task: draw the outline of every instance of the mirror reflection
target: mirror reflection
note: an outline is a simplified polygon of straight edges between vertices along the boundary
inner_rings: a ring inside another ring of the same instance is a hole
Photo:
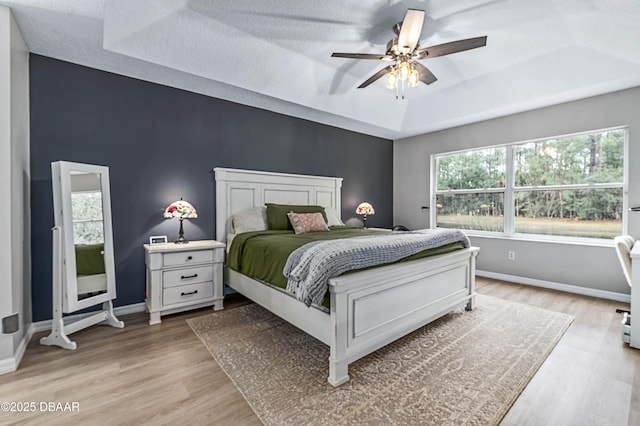
[[[99,173],[88,173],[71,171],[71,201],[73,236],[73,241],[75,249],[77,280],[77,289],[78,301],[107,292],[107,279],[105,270],[104,247],[104,231],[103,208],[101,185],[101,177]]]

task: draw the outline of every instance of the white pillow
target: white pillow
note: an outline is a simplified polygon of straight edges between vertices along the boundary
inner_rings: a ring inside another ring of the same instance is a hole
[[[247,232],[267,230],[268,229],[266,215],[266,207],[260,206],[233,214],[232,217],[232,222],[235,235],[236,234]]]
[[[331,207],[325,207],[325,212],[327,219],[327,225],[331,227],[332,226],[345,226],[345,225],[342,221],[339,213],[335,208]]]

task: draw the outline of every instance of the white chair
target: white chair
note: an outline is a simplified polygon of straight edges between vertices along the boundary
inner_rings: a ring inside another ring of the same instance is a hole
[[[622,236],[618,236],[614,238],[614,242],[618,258],[622,267],[623,272],[629,286],[632,287],[631,273],[632,267],[632,263],[630,255],[631,250],[635,242],[634,238],[628,235],[624,235]],[[624,315],[621,323],[622,331],[622,335],[621,337],[623,342],[630,343],[631,339],[631,317],[630,312],[622,309],[616,309],[616,313],[624,313]]]
[[[622,235],[614,238],[614,242],[618,258],[622,267],[623,272],[629,286],[631,287],[632,285],[631,275],[632,265],[630,254],[632,248],[635,242],[634,238],[628,235]]]

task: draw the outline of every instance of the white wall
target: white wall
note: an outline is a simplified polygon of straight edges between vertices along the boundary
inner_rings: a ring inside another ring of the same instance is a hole
[[[11,154],[10,98],[10,15],[7,8],[0,6],[0,200],[11,200],[11,171],[8,165]],[[3,278],[0,282],[0,318],[11,313],[13,302],[13,292],[12,283],[10,279],[12,267],[12,246],[7,244],[0,244],[0,274]],[[0,362],[13,356],[13,336],[0,334]],[[7,231],[11,230],[11,216],[2,214],[0,218],[0,228]]]
[[[12,334],[0,334],[0,373],[12,370],[16,368],[24,352],[29,335],[28,331],[31,324],[30,208],[29,125],[29,54],[27,46],[9,9],[0,5],[0,200],[4,200],[8,204],[0,218],[0,228],[6,237],[0,247],[0,319],[18,312],[20,320],[19,330]]]
[[[430,158],[432,154],[546,137],[619,126],[629,126],[629,206],[640,206],[640,97],[640,87],[472,124],[395,141],[394,146],[394,223],[416,228],[429,228],[429,210],[421,210],[420,206],[429,206],[430,182]],[[472,243],[481,248],[478,263],[479,270],[599,290],[628,294],[629,290],[621,271],[613,246],[577,245],[516,240],[507,238],[496,239],[473,237]],[[633,236],[640,239],[640,212],[629,214],[629,232]],[[506,254],[511,250],[516,252],[516,260],[509,261]]]

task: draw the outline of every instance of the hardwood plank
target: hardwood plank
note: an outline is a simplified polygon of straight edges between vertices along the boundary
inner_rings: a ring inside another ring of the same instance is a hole
[[[80,348],[74,352],[40,345],[38,341],[46,332],[34,336],[18,371],[0,376],[0,401],[79,402],[80,412],[0,413],[0,424],[43,425],[91,424],[98,419],[107,424],[226,424],[257,425],[261,423],[237,389],[186,324],[185,318],[209,314],[210,308],[163,317],[162,325],[148,326],[148,315],[142,313],[124,316],[126,328],[94,327],[73,334]],[[575,321],[504,419],[502,425],[631,425],[640,424],[640,352],[620,342],[620,314],[615,313],[616,308],[629,309],[626,304],[478,277],[476,284],[479,293],[575,315]],[[250,302],[238,295],[225,301],[225,310]]]
[[[503,420],[502,425],[632,425],[639,415],[631,406],[638,406],[638,391],[640,383],[635,372],[640,365],[640,351],[631,348],[622,342],[620,324],[623,315],[615,313],[616,308],[629,309],[628,305],[622,303],[482,278],[478,278],[478,292],[489,295],[574,315],[574,322]]]

